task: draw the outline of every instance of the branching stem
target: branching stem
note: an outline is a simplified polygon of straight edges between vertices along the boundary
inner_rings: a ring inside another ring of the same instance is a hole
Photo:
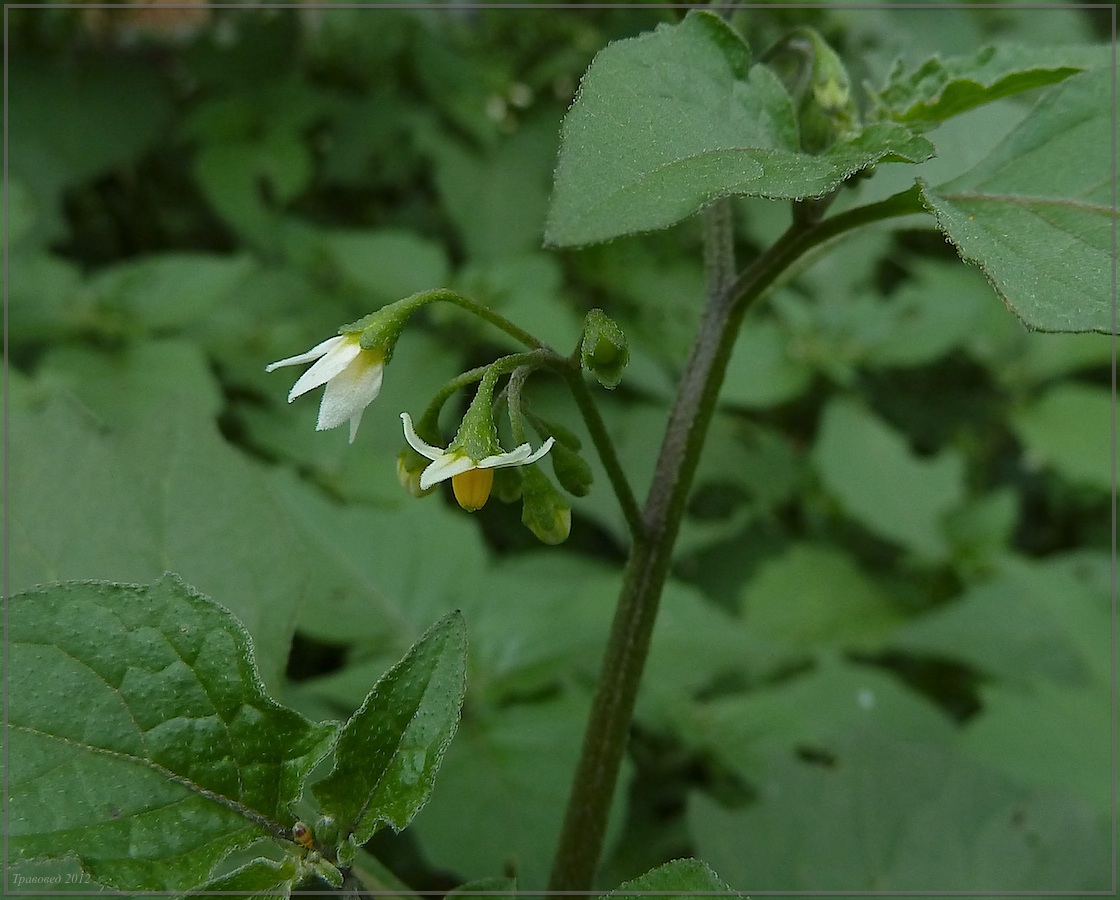
[[[633,547],[624,578],[556,854],[549,887],[552,891],[585,891],[591,889],[601,853],[608,816],[661,595],[695,471],[716,408],[718,396],[744,314],[789,266],[812,248],[848,230],[877,220],[924,211],[916,188],[875,204],[855,209],[819,222],[795,221],[781,237],[736,278],[730,278],[731,218],[726,209],[706,212],[705,239],[708,299],[673,405],[642,518],[642,530]]]

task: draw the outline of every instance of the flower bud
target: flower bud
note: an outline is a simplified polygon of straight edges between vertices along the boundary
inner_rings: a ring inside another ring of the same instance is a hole
[[[521,472],[516,468],[508,467],[494,469],[493,495],[500,501],[504,503],[513,503],[522,497],[522,479]]]
[[[562,444],[573,450],[579,451],[582,446],[582,441],[572,430],[557,422],[544,419],[527,409],[526,413],[533,426],[543,438],[554,437],[558,444]]]
[[[314,831],[317,838],[320,843],[325,846],[333,846],[338,839],[339,834],[339,830],[337,822],[332,816],[324,814],[319,816],[316,822]]]
[[[402,487],[415,497],[419,498],[431,493],[434,487],[425,490],[420,487],[420,480],[423,473],[430,461],[408,445],[397,456],[397,471],[398,479]]]
[[[569,537],[571,526],[571,508],[543,473],[537,467],[525,468],[523,475],[523,507],[522,522],[544,543],[554,545],[564,542]]]
[[[561,486],[569,493],[577,497],[583,497],[589,493],[593,480],[593,474],[590,466],[582,456],[559,441],[554,447],[552,453],[552,460],[553,470]]]
[[[612,389],[618,385],[621,379],[622,371],[629,361],[628,342],[620,327],[600,309],[591,309],[585,318],[581,348],[581,361],[583,368],[591,371],[603,386]]]

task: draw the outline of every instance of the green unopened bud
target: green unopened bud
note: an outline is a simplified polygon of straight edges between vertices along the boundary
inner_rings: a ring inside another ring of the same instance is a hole
[[[585,318],[581,348],[581,360],[583,368],[591,371],[603,386],[612,389],[618,385],[621,380],[622,371],[629,361],[628,341],[621,328],[600,309],[591,309]]]
[[[509,503],[517,501],[522,495],[522,474],[517,468],[511,467],[495,468],[492,493],[500,502]]]
[[[424,490],[420,486],[421,475],[431,461],[421,455],[410,446],[406,446],[397,456],[397,471],[398,479],[402,487],[415,497],[419,498],[428,495],[433,491],[434,487]]]
[[[576,451],[580,450],[582,446],[582,441],[573,431],[560,423],[544,419],[527,409],[526,413],[533,426],[543,438],[554,437],[557,443]]]
[[[314,831],[316,838],[323,846],[333,846],[338,840],[339,831],[337,822],[332,816],[323,814],[317,818]]]
[[[522,522],[544,543],[554,545],[564,542],[569,537],[571,526],[571,508],[543,473],[538,468],[530,467],[523,471],[523,505]]]
[[[588,494],[593,482],[593,474],[590,466],[581,455],[558,441],[554,446],[552,452],[552,460],[553,470],[561,486],[569,493],[577,497],[582,497]]]

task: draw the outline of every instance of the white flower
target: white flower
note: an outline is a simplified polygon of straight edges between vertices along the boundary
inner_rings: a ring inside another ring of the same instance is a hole
[[[505,467],[529,465],[541,459],[552,447],[555,438],[550,437],[535,453],[528,442],[509,452],[501,452],[500,447],[494,447],[498,452],[476,459],[464,448],[457,446],[458,440],[445,450],[429,445],[418,436],[408,413],[401,413],[406,440],[419,453],[432,461],[421,474],[419,486],[422,491],[450,478],[456,498],[463,508],[472,511],[479,509],[487,502],[493,482],[493,469]]]
[[[349,420],[350,426],[349,442],[353,443],[365,408],[378,396],[382,382],[384,366],[384,354],[379,350],[363,349],[360,344],[360,332],[333,336],[305,353],[275,362],[266,367],[266,372],[271,372],[277,368],[315,362],[295,383],[288,396],[288,402],[322,385],[326,385],[320,407],[316,430],[324,430],[336,427]]]

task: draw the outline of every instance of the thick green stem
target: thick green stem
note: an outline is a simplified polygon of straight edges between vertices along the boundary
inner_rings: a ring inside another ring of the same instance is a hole
[[[708,217],[706,238],[709,299],[674,401],[643,516],[644,532],[635,542],[625,574],[553,866],[549,889],[556,891],[590,890],[601,852],[611,802],[664,583],[702,447],[716,409],[719,392],[745,311],[791,264],[811,248],[849,228],[875,220],[922,211],[916,192],[906,192],[881,203],[848,212],[820,223],[797,222],[736,279],[729,279],[724,248],[731,247],[726,232],[731,222],[715,212]]]

